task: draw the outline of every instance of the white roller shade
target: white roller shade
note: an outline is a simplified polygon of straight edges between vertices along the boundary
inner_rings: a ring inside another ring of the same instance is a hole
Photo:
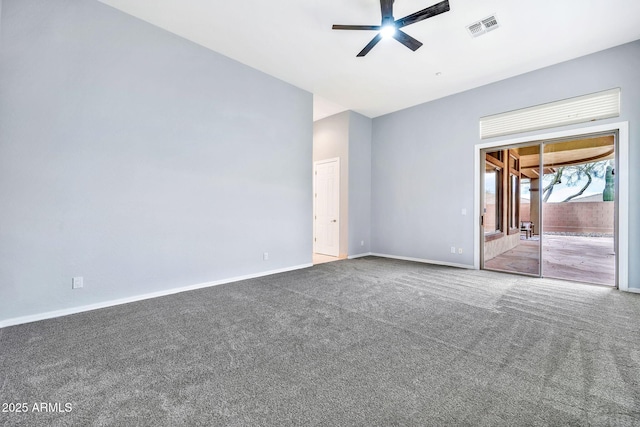
[[[542,129],[620,116],[620,87],[605,91],[522,109],[480,118],[480,135],[481,139]]]

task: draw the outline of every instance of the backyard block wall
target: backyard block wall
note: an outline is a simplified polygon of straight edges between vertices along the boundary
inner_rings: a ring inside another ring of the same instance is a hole
[[[612,202],[580,202],[568,203],[543,203],[543,217],[545,232],[588,233],[597,233],[614,234],[614,213],[615,204]],[[522,202],[520,211],[521,221],[530,221],[530,205]]]

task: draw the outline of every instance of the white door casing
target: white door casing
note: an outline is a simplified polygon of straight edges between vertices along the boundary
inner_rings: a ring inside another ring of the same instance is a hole
[[[340,158],[334,158],[325,160],[314,162],[314,252],[337,257],[339,254],[339,237],[340,223],[339,219],[340,207]]]

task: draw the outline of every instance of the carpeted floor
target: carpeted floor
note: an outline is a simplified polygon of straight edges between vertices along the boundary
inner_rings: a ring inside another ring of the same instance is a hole
[[[608,288],[369,257],[319,265],[307,269],[159,298],[0,330],[0,403],[27,403],[28,413],[0,413],[0,425],[151,425],[305,426],[582,425],[640,426],[640,295],[627,294]],[[51,412],[33,412],[43,401]]]

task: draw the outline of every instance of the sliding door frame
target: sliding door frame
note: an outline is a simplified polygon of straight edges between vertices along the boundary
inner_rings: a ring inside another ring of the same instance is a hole
[[[481,201],[481,179],[480,168],[483,150],[490,148],[506,148],[519,145],[531,145],[542,142],[601,133],[617,133],[617,168],[616,172],[618,176],[617,189],[617,234],[618,248],[616,256],[617,264],[617,285],[620,290],[640,293],[638,289],[629,289],[628,271],[629,253],[629,129],[628,121],[592,126],[583,126],[572,129],[547,133],[535,133],[525,136],[506,139],[496,138],[496,141],[476,143],[474,154],[474,269],[480,269],[481,263],[481,243],[483,239],[482,234],[480,205]],[[542,159],[543,154],[542,149],[540,155]],[[542,248],[542,239],[539,246]]]
[[[495,146],[493,145],[480,148],[480,164],[484,164],[483,157],[486,153],[497,149],[502,150],[507,150],[528,147],[539,146],[539,154],[538,164],[542,166],[542,161],[543,141],[535,139],[530,141],[513,144]],[[509,270],[489,269],[495,271],[520,274],[531,277],[542,277],[542,238],[542,221],[540,221],[538,252],[538,273],[534,274]],[[481,223],[480,228],[478,235],[480,239],[478,250],[480,257],[477,269],[483,268],[484,263],[485,234]],[[480,206],[484,206],[485,191],[479,191],[479,206],[480,223],[482,222],[482,217],[483,213],[480,209]],[[542,192],[538,190],[538,216],[542,219]],[[475,180],[480,180],[480,188],[484,189],[485,185],[483,172],[478,175]],[[509,159],[505,159],[505,171],[510,180],[510,167],[508,163]],[[503,227],[505,236],[509,236],[509,226],[505,224]],[[520,204],[520,195],[515,203]],[[521,233],[518,225],[518,236]],[[504,210],[508,210],[508,206],[504,206]]]

